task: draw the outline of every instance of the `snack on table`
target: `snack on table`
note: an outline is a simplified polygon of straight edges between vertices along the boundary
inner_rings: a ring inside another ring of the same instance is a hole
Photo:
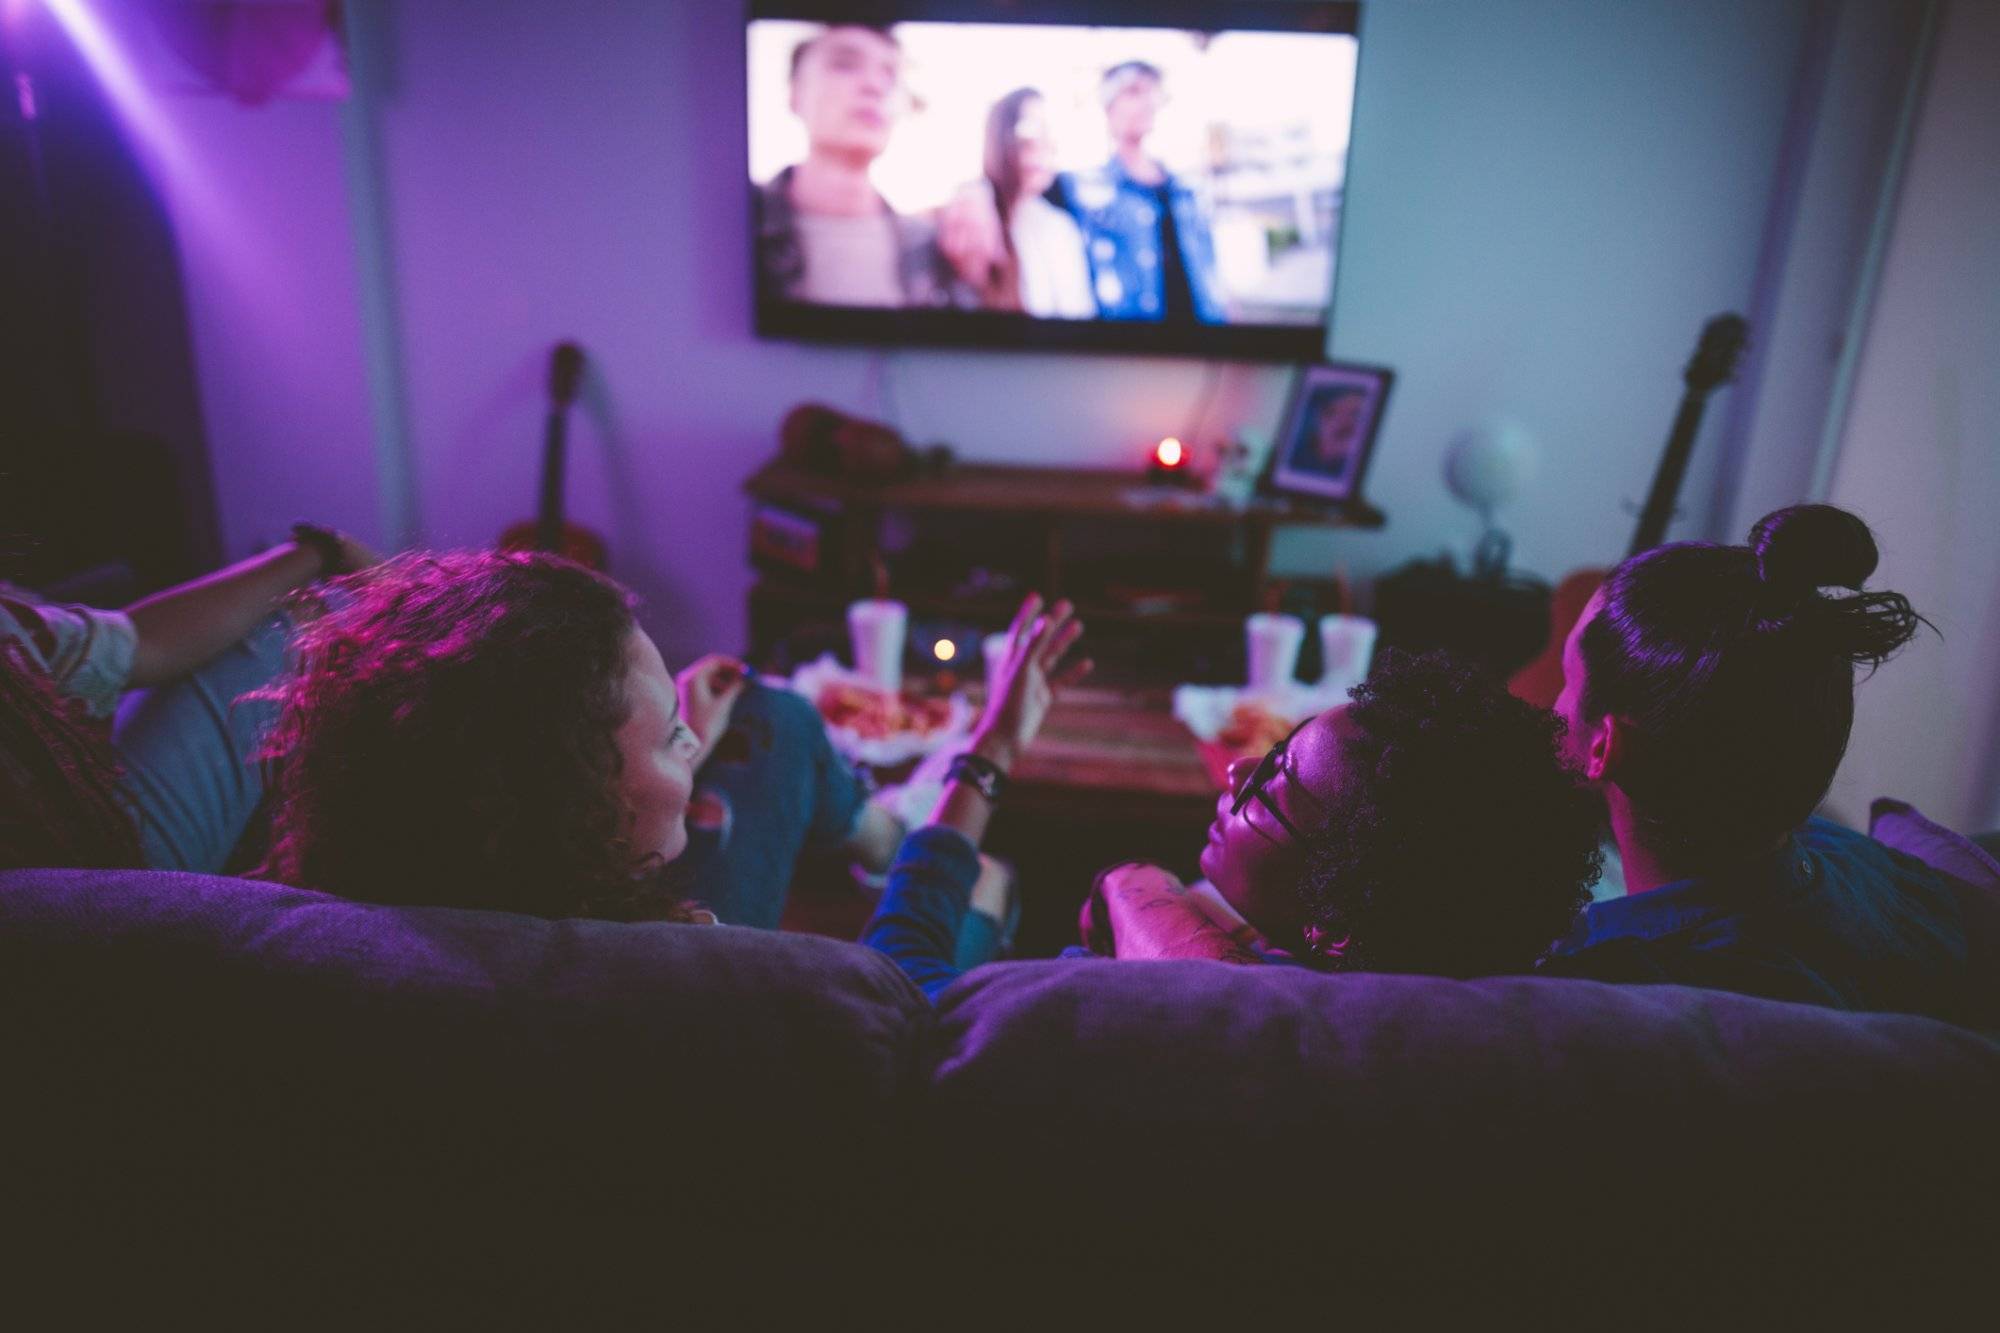
[[[1293,729],[1293,723],[1256,701],[1246,700],[1236,703],[1214,739],[1236,757],[1261,757],[1272,747],[1285,739]]]
[[[862,739],[877,740],[906,735],[927,736],[948,726],[953,712],[950,698],[890,693],[846,682],[828,682],[821,688],[814,703],[829,726],[848,729]]]

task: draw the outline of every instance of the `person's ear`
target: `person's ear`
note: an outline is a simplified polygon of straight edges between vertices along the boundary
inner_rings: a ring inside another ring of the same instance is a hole
[[[1623,765],[1627,745],[1626,724],[1614,714],[1607,714],[1587,727],[1585,740],[1584,771],[1586,777],[1593,782],[1616,782]]]

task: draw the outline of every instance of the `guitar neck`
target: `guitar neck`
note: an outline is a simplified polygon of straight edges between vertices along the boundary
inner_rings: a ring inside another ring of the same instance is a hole
[[[566,427],[564,408],[552,405],[546,423],[541,485],[536,524],[538,549],[551,551],[560,549],[564,522]]]
[[[1676,505],[1695,439],[1704,414],[1709,390],[1690,388],[1683,397],[1639,520],[1632,544],[1627,553],[1628,558],[1663,544]]]

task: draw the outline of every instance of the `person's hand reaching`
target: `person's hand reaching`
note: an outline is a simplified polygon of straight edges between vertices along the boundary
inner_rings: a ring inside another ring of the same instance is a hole
[[[696,765],[705,760],[727,728],[735,705],[746,687],[748,668],[739,660],[722,654],[711,654],[698,659],[680,672],[675,679],[684,719],[699,739],[700,747],[695,760]]]
[[[937,247],[964,281],[984,294],[993,283],[995,268],[1006,253],[1001,221],[990,189],[982,182],[977,185],[961,189],[938,211]]]
[[[1059,601],[1045,613],[1040,595],[1028,595],[1010,627],[1008,648],[990,686],[985,708],[974,730],[971,750],[1007,771],[1039,732],[1059,692],[1083,678],[1093,666],[1088,657],[1064,661],[1084,630],[1068,600]]]

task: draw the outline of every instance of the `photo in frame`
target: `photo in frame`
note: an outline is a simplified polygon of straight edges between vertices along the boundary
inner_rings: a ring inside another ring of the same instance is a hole
[[[1265,490],[1276,494],[1332,502],[1356,500],[1394,380],[1394,371],[1383,367],[1327,362],[1302,366],[1275,440],[1265,479]]]

